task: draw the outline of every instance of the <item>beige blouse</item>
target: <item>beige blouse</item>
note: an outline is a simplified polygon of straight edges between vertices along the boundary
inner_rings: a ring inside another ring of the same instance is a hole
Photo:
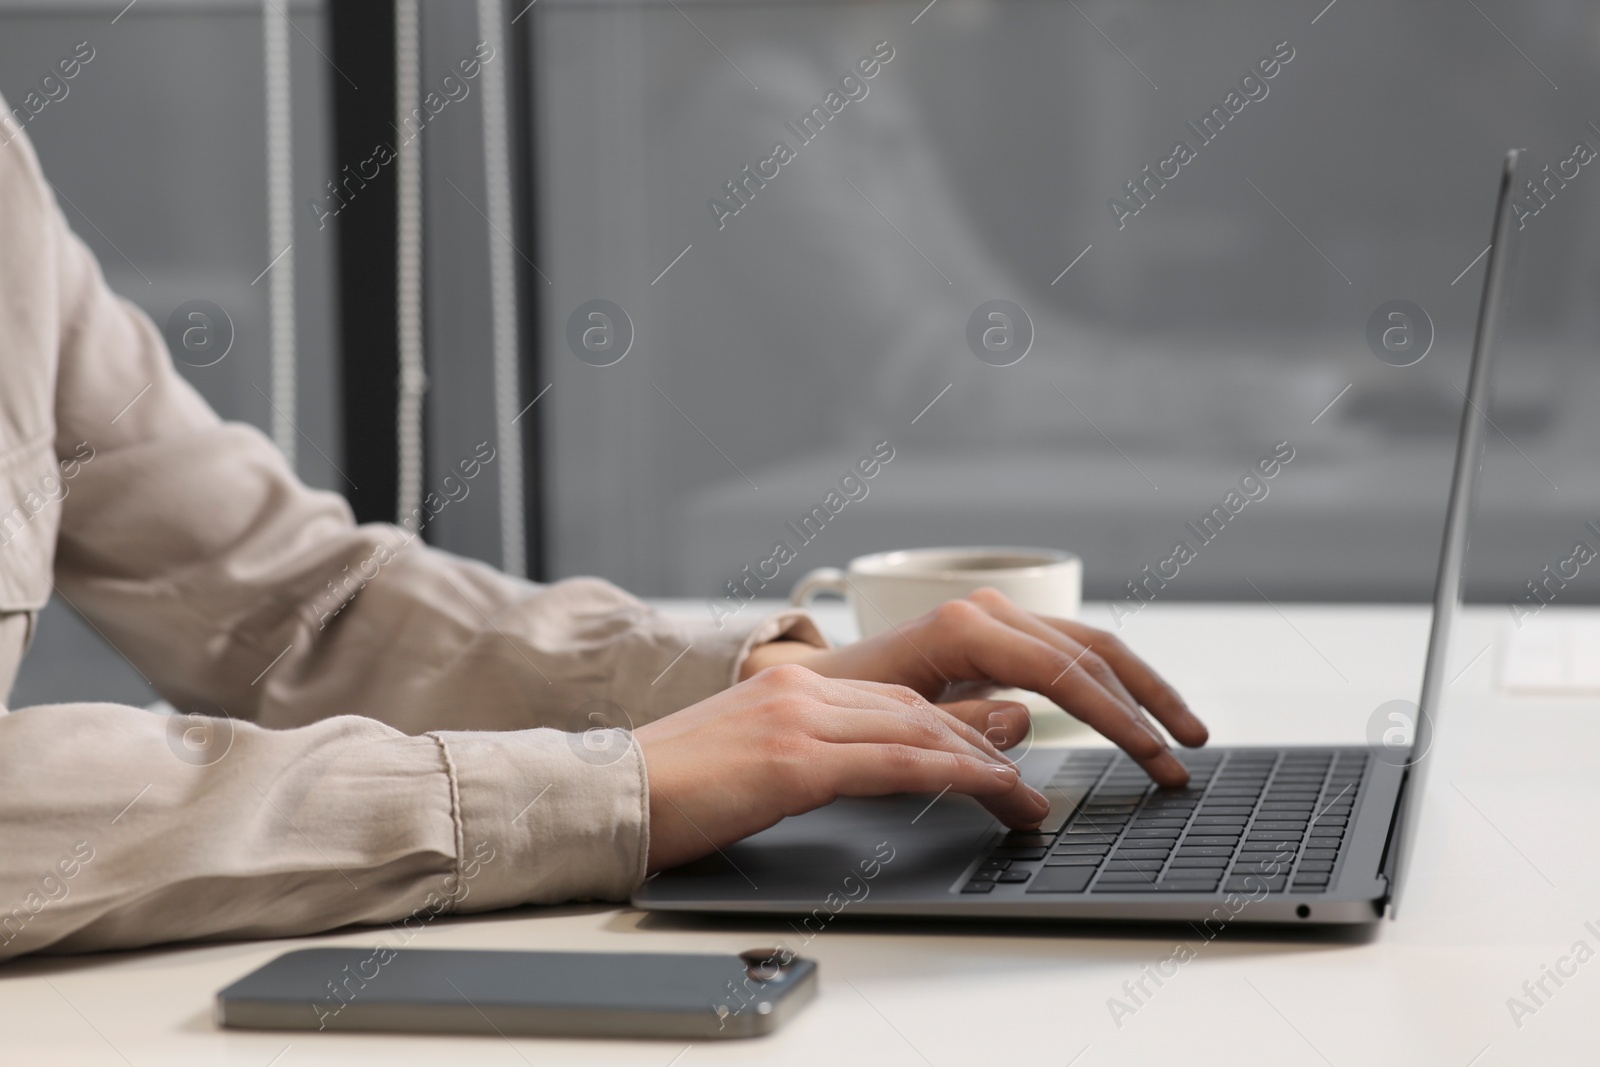
[[[177,707],[200,714],[173,716],[104,703],[0,710],[0,959],[39,950],[79,952],[191,938],[261,937],[577,898],[624,899],[643,877],[648,838],[648,785],[643,760],[627,733],[607,727],[643,724],[730,686],[749,646],[782,635],[822,643],[802,614],[718,625],[666,618],[603,580],[580,578],[539,587],[425,546],[398,526],[356,526],[342,497],[302,486],[267,439],[251,427],[222,422],[175,372],[161,335],[144,314],[109,291],[89,250],[68,230],[26,137],[0,119],[0,695],[9,692],[39,609],[55,589]]]

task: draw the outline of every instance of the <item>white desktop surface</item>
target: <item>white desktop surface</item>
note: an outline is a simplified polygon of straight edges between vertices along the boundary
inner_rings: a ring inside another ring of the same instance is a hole
[[[775,1036],[740,1042],[636,1042],[222,1031],[210,1017],[214,991],[288,949],[314,945],[372,946],[384,928],[357,928],[322,937],[177,947],[145,952],[17,961],[0,967],[0,1064],[299,1067],[314,1064],[619,1064],[659,1067],[752,1062],[803,1065],[1129,1064],[1442,1065],[1454,1067],[1595,1062],[1593,1018],[1600,1003],[1600,957],[1588,959],[1536,1006],[1521,988],[1581,942],[1600,952],[1600,697],[1507,694],[1497,684],[1512,621],[1504,607],[1471,609],[1457,630],[1449,692],[1401,917],[1363,938],[1229,936],[1207,943],[1192,928],[1102,929],[1040,925],[832,925],[802,950],[820,963],[820,997]],[[1387,699],[1416,697],[1428,612],[1418,607],[1257,605],[1151,605],[1121,632],[1185,692],[1221,743],[1363,743],[1370,712]],[[752,919],[735,926],[702,926],[606,906],[576,906],[437,920],[412,946],[615,951],[739,951],[796,935],[784,922]],[[1133,1011],[1114,1022],[1109,998],[1135,1006],[1122,987],[1173,954],[1181,942],[1195,954]],[[849,628],[835,605],[818,612],[835,635]],[[1507,1001],[1515,995],[1537,1010],[1514,1022]],[[1104,605],[1089,605],[1084,618],[1109,626]],[[672,610],[704,611],[702,603],[664,602]],[[1043,733],[1072,735],[1058,722]]]

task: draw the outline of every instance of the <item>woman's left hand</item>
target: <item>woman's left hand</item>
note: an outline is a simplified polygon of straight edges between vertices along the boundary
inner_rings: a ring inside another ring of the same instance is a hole
[[[1153,716],[1181,744],[1191,747],[1205,744],[1209,733],[1176,692],[1114,635],[1073,621],[1025,612],[997,590],[982,589],[877,636],[835,649],[819,649],[799,642],[779,641],[755,647],[743,666],[742,678],[779,663],[797,663],[822,676],[897,684],[911,688],[930,701],[943,704],[985,695],[1001,687],[1017,687],[1042,694],[1122,748],[1162,786],[1182,786],[1189,775],[1149,716]],[[989,722],[974,723],[981,732],[990,728]],[[993,738],[1002,744],[1020,739]]]

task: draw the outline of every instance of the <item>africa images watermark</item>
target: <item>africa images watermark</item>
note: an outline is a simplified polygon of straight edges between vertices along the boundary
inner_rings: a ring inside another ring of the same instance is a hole
[[[1185,124],[1199,145],[1191,146],[1187,139],[1174,143],[1171,154],[1154,165],[1144,165],[1141,176],[1124,184],[1125,200],[1115,196],[1108,198],[1107,205],[1119,231],[1125,227],[1127,219],[1140,213],[1166,184],[1180,176],[1184,167],[1198,158],[1199,150],[1219,136],[1225,127],[1251,103],[1264,100],[1270,92],[1267,82],[1276,77],[1297,54],[1286,39],[1275,45],[1271,56],[1259,60],[1253,68],[1241,77],[1237,89],[1232,89],[1196,124],[1192,121]]]
[[[0,944],[8,944],[21,935],[31,920],[48,907],[67,898],[71,890],[70,882],[95,856],[95,849],[86,841],[79,841],[37,880],[37,888],[30,889],[17,906],[0,915]]]
[[[839,79],[839,87],[828,91],[820,104],[813,107],[796,121],[785,121],[785,127],[803,147],[819,136],[829,122],[843,111],[849,103],[863,101],[871,90],[867,81],[875,77],[896,56],[893,48],[886,40],[875,43],[871,54],[858,61],[853,68]],[[798,158],[798,150],[783,139],[774,143],[770,155],[752,167],[745,163],[736,179],[725,182],[723,198],[713,197],[706,202],[719,231],[726,227],[726,219],[740,213],[752,200],[756,192],[781,174],[781,168]]]
[[[1565,558],[1543,567],[1539,578],[1525,582],[1526,591],[1521,602],[1509,601],[1508,606],[1516,626],[1519,630],[1528,618],[1535,616],[1556,599],[1562,590],[1579,577],[1583,567],[1596,559],[1600,552],[1586,540],[1578,540]],[[1593,520],[1585,524],[1585,531],[1600,537],[1600,528]]]
[[[1214,941],[1250,904],[1259,902],[1269,895],[1269,887],[1265,879],[1281,873],[1285,865],[1292,865],[1296,846],[1291,844],[1281,848],[1272,858],[1257,865],[1257,871],[1244,876],[1247,893],[1229,892],[1196,929],[1202,939],[1198,949],[1187,941],[1177,942],[1172,952],[1153,965],[1145,964],[1137,978],[1125,981],[1121,988],[1122,996],[1107,997],[1106,1006],[1114,1025],[1120,1030],[1126,1018],[1136,1014],[1150,1003],[1155,993],[1178,974],[1182,966],[1198,958],[1200,949]]]
[[[66,99],[71,89],[69,84],[96,56],[96,50],[85,40],[76,44],[71,54],[58,60],[53,70],[40,78],[36,87],[23,96],[19,105],[6,112],[0,112],[0,147],[7,145],[13,140],[52,103],[58,103]]]
[[[438,516],[450,503],[463,501],[470,492],[470,484],[496,456],[496,450],[486,441],[476,445],[472,456],[460,460],[457,465],[461,477],[449,474],[440,482],[443,493],[428,491],[422,502],[402,524],[407,536],[397,544],[379,543],[367,558],[357,563],[354,570],[347,563],[337,578],[326,582],[328,606],[321,606],[325,594],[318,592],[311,605],[319,630],[323,629],[354,600],[356,596],[378,577],[382,569],[415,541],[429,521]]]
[[[791,535],[802,547],[812,541],[852,502],[864,500],[870,492],[869,482],[895,457],[895,450],[888,440],[877,442],[870,454],[861,458],[839,479],[838,488],[828,490],[820,503],[795,520],[785,523],[785,537],[775,543],[770,555],[753,565],[745,565],[738,576],[725,582],[726,592],[720,601],[707,601],[708,608],[719,629],[723,627],[725,620],[739,613],[748,602],[756,598],[769,582],[776,580],[784,567],[797,558],[798,550],[788,542]]]
[[[1595,957],[1596,950],[1585,937],[1574,942],[1567,953],[1557,958],[1553,964],[1542,964],[1538,977],[1525,981],[1521,988],[1522,996],[1507,997],[1506,1005],[1512,1021],[1519,1030],[1525,1025],[1526,1018],[1538,1014],[1567,983],[1578,975],[1579,968]],[[1586,921],[1583,928],[1600,943],[1600,928],[1592,921]]]
[[[795,927],[802,949],[824,931],[829,923],[851,904],[863,902],[870,893],[870,884],[896,856],[896,851],[887,840],[875,845],[873,857],[862,860],[843,877],[840,889],[827,894],[824,899],[801,923],[805,930]],[[727,1019],[758,1003],[767,984],[774,981],[799,953],[786,942],[780,939],[772,957],[756,965],[741,982],[727,981],[723,1002],[711,1006],[719,1021],[719,1030],[725,1028]]]
[[[1525,180],[1525,194],[1512,200],[1512,208],[1518,221],[1518,230],[1524,229],[1532,217],[1536,216],[1554,200],[1559,190],[1565,189],[1567,183],[1579,177],[1583,168],[1597,157],[1597,150],[1586,141],[1579,140],[1575,143],[1568,157],[1554,165],[1547,164],[1542,168],[1543,178]],[[1600,128],[1591,120],[1587,126],[1600,134]]]
[[[72,456],[58,461],[58,472],[41,475],[34,487],[29,488],[9,511],[0,513],[0,548],[7,546],[40,514],[51,505],[63,501],[70,491],[70,483],[95,456],[94,448],[86,440],[77,445]]]
[[[398,924],[390,924],[399,936],[399,946],[392,946],[380,939],[370,955],[355,965],[345,965],[338,976],[327,980],[323,1003],[337,1005],[329,1009],[316,1004],[310,1005],[318,1020],[318,1030],[324,1029],[329,1019],[335,1017],[371,982],[378,978],[383,967],[395,958],[397,949],[409,944],[433,918],[458,906],[470,893],[469,882],[478,875],[483,867],[495,859],[497,852],[486,840],[475,845],[472,856],[461,864],[461,870],[445,876],[441,892],[429,892],[423,903]]]
[[[1230,489],[1221,502],[1199,519],[1185,524],[1186,534],[1192,534],[1197,544],[1191,545],[1188,537],[1178,540],[1168,557],[1153,565],[1145,565],[1139,578],[1127,580],[1125,602],[1112,601],[1109,607],[1119,630],[1126,620],[1135,616],[1164,589],[1169,582],[1179,577],[1182,568],[1196,559],[1200,548],[1214,540],[1232,519],[1240,515],[1250,503],[1264,500],[1270,492],[1268,482],[1295,458],[1296,451],[1286,440],[1278,443],[1240,478],[1237,489]]]
[[[451,103],[464,101],[471,93],[469,82],[481,73],[482,65],[495,59],[494,48],[483,41],[475,45],[472,56],[461,59],[456,65],[460,78],[453,73],[445,75],[441,82],[443,93],[431,90],[404,121],[402,146],[410,144],[430,122]],[[349,164],[343,165],[341,178],[326,181],[327,195],[310,199],[306,203],[319,224],[319,230],[324,229],[328,218],[337,216],[366,187],[366,183],[376,179],[383,168],[398,158],[398,150],[388,142],[378,142],[370,156],[356,164],[354,174]]]

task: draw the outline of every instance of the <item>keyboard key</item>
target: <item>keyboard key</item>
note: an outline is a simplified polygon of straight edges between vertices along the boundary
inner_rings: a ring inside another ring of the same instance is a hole
[[[1113,883],[1129,883],[1154,884],[1157,876],[1156,872],[1136,871],[1107,871],[1099,875],[1099,882],[1108,884]]]
[[[1344,829],[1339,827],[1325,827],[1319,826],[1314,828],[1310,832],[1311,836],[1316,839],[1341,839],[1344,835]]]
[[[1024,860],[1038,860],[1044,858],[1048,850],[1042,847],[1032,848],[1008,848],[1002,847],[995,850],[992,854],[992,858],[1001,859]]]
[[[1054,850],[1054,855],[1087,854],[1102,855],[1109,851],[1112,846],[1108,843],[1082,842],[1071,841],[1057,844]]]
[[[1105,869],[1110,872],[1159,872],[1164,864],[1164,860],[1123,860],[1113,857],[1106,865]]]
[[[1324,816],[1315,819],[1315,826],[1322,827],[1324,826],[1345,827],[1348,821],[1345,817],[1328,816]]]
[[[1237,845],[1239,841],[1238,835],[1198,835],[1192,834],[1184,840],[1184,847],[1225,846],[1231,847]]]
[[[1281,876],[1289,873],[1289,863],[1268,860],[1259,862],[1245,863],[1236,863],[1231,872],[1236,876],[1251,874],[1262,876]]]
[[[1229,862],[1228,857],[1193,857],[1180,855],[1172,860],[1169,870],[1188,869],[1225,868]]]
[[[1175,828],[1156,828],[1135,826],[1127,831],[1126,839],[1157,839],[1176,840],[1182,830]]]
[[[1013,861],[1006,859],[1000,859],[990,858],[984,862],[981,869],[988,870],[1004,870],[1010,867]]]
[[[1169,850],[1163,849],[1122,849],[1112,854],[1110,858],[1114,861],[1123,860],[1154,861],[1158,863],[1165,860]]]
[[[1275,864],[1281,869],[1286,871],[1294,861],[1294,854],[1290,852],[1276,852],[1272,853],[1252,852],[1239,853],[1234,858],[1235,862],[1242,865],[1252,865]]]
[[[1299,873],[1330,873],[1334,865],[1333,860],[1302,860],[1298,868]]]
[[[1057,833],[1085,799],[1088,791],[1087,787],[1050,785],[1042,791],[1049,803],[1049,808],[1038,829],[1042,833]]]
[[[1014,868],[1000,873],[996,880],[1000,883],[1023,883],[1029,880],[1033,872],[1026,869]]]
[[[1076,866],[1097,867],[1104,858],[1102,855],[1053,855],[1045,860],[1046,867],[1063,866]]]
[[[1337,849],[1331,848],[1324,848],[1310,847],[1304,853],[1304,858],[1308,860],[1331,860],[1337,857]]]
[[[993,892],[994,882],[990,881],[980,881],[974,880],[967,883],[961,890],[962,894],[985,893]]]
[[[1264,888],[1269,892],[1278,892],[1283,890],[1286,882],[1286,877],[1281,875],[1272,877],[1253,874],[1242,876],[1234,876],[1229,878],[1225,886],[1227,892],[1259,892]]]
[[[1025,892],[1032,893],[1076,893],[1084,891],[1095,874],[1094,868],[1086,867],[1069,867],[1047,866],[1033,879]]]
[[[1326,886],[1330,880],[1330,875],[1323,873],[1312,873],[1310,874],[1300,874],[1295,877],[1293,884],[1297,887],[1305,886],[1318,887]]]
[[[972,881],[992,881],[997,880],[1004,871],[999,869],[981,869],[972,875]]]
[[[1164,881],[1156,884],[1155,891],[1162,892],[1213,893],[1217,887],[1217,882],[1189,882],[1185,881],[1173,882]]]
[[[1054,841],[1054,835],[1031,832],[1008,833],[1001,843],[1005,847],[1049,847]]]
[[[1209,826],[1232,826],[1242,828],[1248,820],[1247,815],[1197,815],[1191,825],[1195,828]]]
[[[1186,824],[1187,819],[1159,818],[1149,818],[1141,817],[1133,822],[1133,829],[1154,829],[1158,828],[1171,829],[1182,829]]]
[[[1175,857],[1181,859],[1204,858],[1231,858],[1235,849],[1231,846],[1186,846],[1178,849]]]
[[[1251,826],[1252,832],[1281,831],[1300,831],[1305,829],[1307,825],[1306,820],[1271,820],[1265,821],[1259,820]]]

